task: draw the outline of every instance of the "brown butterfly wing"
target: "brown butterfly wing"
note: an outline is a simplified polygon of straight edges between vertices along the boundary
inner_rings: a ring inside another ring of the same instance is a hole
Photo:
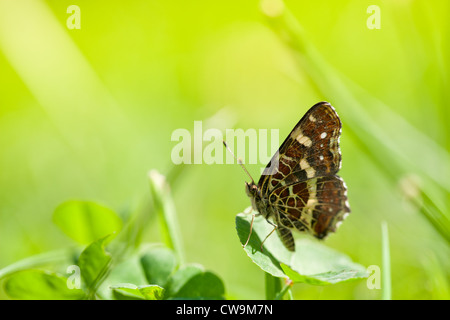
[[[339,140],[341,129],[341,122],[333,107],[328,102],[321,102],[311,107],[308,111],[296,125],[272,158],[263,173],[258,184],[263,194],[269,193],[276,188],[284,184],[288,184],[300,181],[305,181],[317,176],[334,175],[340,169],[341,163],[341,155],[339,147]]]
[[[350,210],[348,205],[345,185],[342,179],[336,175],[341,165],[341,155],[339,147],[339,140],[341,129],[341,122],[333,107],[328,102],[320,102],[311,108],[296,125],[275,154],[263,173],[258,183],[262,196],[268,199],[268,204],[274,208],[277,215],[275,219],[278,224],[278,234],[287,248],[291,250],[295,248],[290,230],[294,228],[300,231],[306,231],[321,239],[326,236],[329,231],[335,231],[337,224]]]
[[[313,178],[309,180],[278,188],[270,195],[270,203],[276,210],[279,217],[277,219],[285,228],[294,228],[300,231],[305,231],[310,233],[320,239],[324,238],[330,231],[334,232],[339,224],[350,211],[348,200],[346,193],[347,190],[344,182],[338,175]]]

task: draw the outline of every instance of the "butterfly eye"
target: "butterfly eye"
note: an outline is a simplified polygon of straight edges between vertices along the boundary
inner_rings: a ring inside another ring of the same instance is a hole
[[[252,198],[253,197],[258,193],[258,186],[253,183],[254,182],[250,183],[246,182],[245,189],[247,195]]]

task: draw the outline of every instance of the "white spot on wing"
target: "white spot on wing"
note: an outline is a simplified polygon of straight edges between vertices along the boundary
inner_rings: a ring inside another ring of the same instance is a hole
[[[312,142],[310,138],[300,133],[296,138],[297,141],[301,144],[307,147],[310,147],[312,144]]]
[[[309,167],[309,164],[305,158],[302,158],[299,164],[300,164],[301,169],[305,169],[305,168]]]
[[[349,208],[350,208],[350,206],[348,200],[346,200],[345,203],[346,207]]]
[[[328,133],[324,132],[320,135],[321,139],[323,139],[328,135],[326,134]]]
[[[310,166],[306,159],[304,158],[300,161],[299,165],[300,164],[301,169],[305,170],[307,177],[307,178],[311,178],[315,176],[316,170]]]
[[[310,167],[308,168],[305,169],[308,179],[309,178],[310,178],[314,177],[315,173],[316,172],[314,168]]]

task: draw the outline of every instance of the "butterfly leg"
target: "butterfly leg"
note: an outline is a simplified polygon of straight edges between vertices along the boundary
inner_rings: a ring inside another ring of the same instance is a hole
[[[261,245],[260,250],[263,251],[263,245],[264,243],[267,239],[278,227],[276,224],[271,221],[267,219],[266,220],[267,222],[273,226],[274,226],[274,228],[265,238],[262,242]]]
[[[252,219],[251,221],[249,235],[247,240],[243,246],[243,248],[245,248],[249,241],[252,233],[252,229],[255,216],[254,212],[252,215]]]

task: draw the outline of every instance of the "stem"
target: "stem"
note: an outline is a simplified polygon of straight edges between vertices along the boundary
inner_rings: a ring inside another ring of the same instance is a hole
[[[275,277],[270,274],[266,272],[265,274],[266,294],[266,299],[269,300],[282,300],[284,296],[288,291],[289,293],[289,299],[292,300],[292,295],[290,289],[292,286],[293,282],[289,280],[285,282],[287,283],[282,287],[282,283],[283,279],[281,278]]]
[[[181,234],[178,221],[174,202],[170,190],[170,188],[165,177],[155,170],[151,170],[149,173],[150,188],[152,193],[155,208],[158,213],[159,221],[164,243],[171,249],[172,249],[177,257],[180,264],[184,264],[184,252],[182,246]]]
[[[266,272],[265,275],[265,289],[266,299],[269,300],[280,300],[279,294],[281,290],[281,278],[275,277],[270,274]]]
[[[278,294],[275,298],[274,300],[282,300],[283,296],[287,293],[285,292],[289,292],[289,300],[293,300],[292,294],[290,290],[292,284],[285,284],[285,285],[281,291]]]

